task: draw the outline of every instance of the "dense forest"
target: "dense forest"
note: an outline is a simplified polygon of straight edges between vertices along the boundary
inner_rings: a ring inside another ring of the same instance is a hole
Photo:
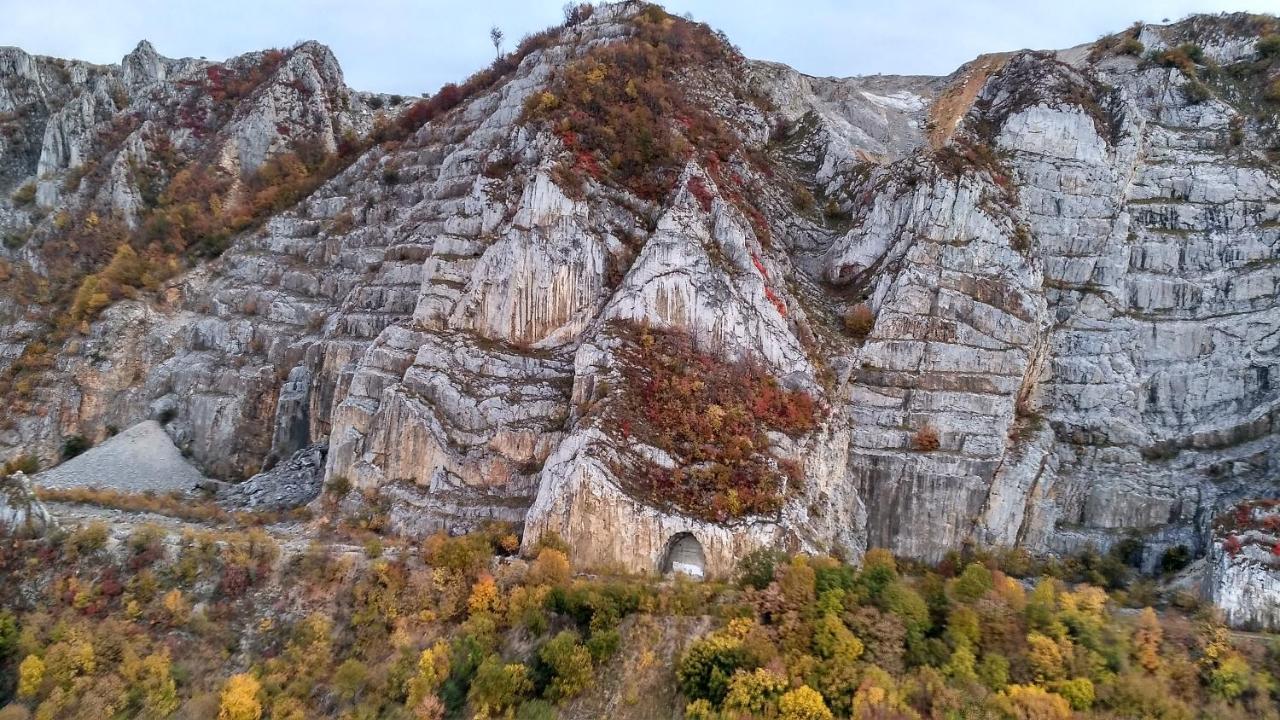
[[[1134,578],[1120,551],[1037,563],[1019,552],[957,552],[934,568],[900,560],[874,549],[857,566],[832,558],[761,551],[746,557],[732,581],[699,583],[688,579],[574,574],[564,547],[551,537],[529,557],[518,557],[519,539],[505,527],[459,537],[435,536],[420,544],[389,540],[349,523],[307,546],[239,515],[239,530],[225,532],[143,525],[127,533],[95,521],[37,539],[7,541],[0,556],[4,582],[0,634],[0,719],[9,720],[80,718],[218,718],[222,720],[333,718],[517,718],[592,717],[603,694],[619,717],[758,718],[813,720],[824,718],[1275,718],[1280,645],[1263,636],[1229,631],[1189,594]]]

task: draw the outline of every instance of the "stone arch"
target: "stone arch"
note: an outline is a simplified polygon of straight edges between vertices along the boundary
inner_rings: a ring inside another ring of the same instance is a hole
[[[701,579],[705,576],[706,558],[702,545],[692,533],[682,532],[671,537],[667,544],[667,548],[662,561],[661,569],[663,574],[680,573],[694,578]]]

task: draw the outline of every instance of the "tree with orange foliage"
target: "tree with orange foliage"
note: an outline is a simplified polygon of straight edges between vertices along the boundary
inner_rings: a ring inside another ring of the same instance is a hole
[[[1137,626],[1134,631],[1132,637],[1133,656],[1136,662],[1148,672],[1153,674],[1161,668],[1160,649],[1163,636],[1163,631],[1154,610],[1150,607],[1145,607],[1139,615]]]

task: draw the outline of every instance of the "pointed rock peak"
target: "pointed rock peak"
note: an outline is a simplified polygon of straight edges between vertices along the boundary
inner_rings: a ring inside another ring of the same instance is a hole
[[[138,44],[135,49],[125,56],[121,63],[124,81],[127,86],[135,87],[163,80],[166,73],[165,58],[159,55],[152,44],[143,38]]]
[[[314,40],[306,40],[294,46],[291,52],[291,61],[296,62],[304,59],[310,61],[326,75],[336,79],[341,85],[342,75],[340,64],[331,49],[326,45]]]
[[[297,43],[294,47],[295,52],[301,52],[310,54],[325,55],[332,56],[332,51],[328,46],[316,40],[305,40]]]
[[[122,64],[127,64],[131,62],[151,62],[157,60],[162,59],[151,43],[147,39],[142,39],[131,52],[126,55],[122,61]]]

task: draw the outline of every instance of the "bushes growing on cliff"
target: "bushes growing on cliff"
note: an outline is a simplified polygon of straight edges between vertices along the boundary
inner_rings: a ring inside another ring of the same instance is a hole
[[[14,204],[21,207],[33,204],[36,196],[37,189],[35,183],[29,182],[24,184],[14,191],[11,198]]]
[[[678,84],[679,74],[689,68],[703,67],[729,61],[728,48],[705,27],[669,16],[655,5],[638,14],[633,23],[634,37],[597,48],[565,68],[545,93],[533,95],[523,108],[525,121],[544,121],[557,133],[572,156],[575,171],[601,180],[605,177],[649,200],[659,200],[670,190],[684,162],[693,149],[717,153],[721,160],[728,160],[738,144],[723,124],[683,94]]]
[[[867,336],[873,328],[875,323],[875,316],[869,305],[865,303],[858,303],[849,307],[844,314],[843,319],[845,329],[854,336],[861,338]]]
[[[784,388],[759,365],[748,360],[730,361],[694,347],[691,337],[682,333],[621,326],[626,345],[619,352],[623,378],[622,392],[607,421],[623,439],[635,438],[669,453],[678,463],[674,469],[645,465],[632,480],[635,490],[657,501],[667,501],[698,517],[720,521],[744,515],[774,512],[781,506],[786,480],[782,467],[769,454],[768,430],[798,436],[817,427],[818,406],[806,392]]]
[[[1152,61],[1164,67],[1177,68],[1190,77],[1196,77],[1196,65],[1203,63],[1204,59],[1203,49],[1198,45],[1187,43],[1171,48],[1155,52],[1151,56]]]
[[[741,57],[726,41],[704,25],[673,16],[650,4],[630,20],[631,37],[592,48],[557,74],[545,91],[531,95],[523,108],[522,122],[541,123],[557,135],[566,154],[555,173],[558,182],[572,193],[588,178],[626,189],[645,200],[660,201],[672,191],[686,162],[698,161],[724,197],[746,217],[759,241],[767,247],[771,232],[754,199],[759,190],[748,187],[741,173],[729,167],[733,163],[750,163],[770,173],[757,154],[747,151],[734,131],[689,86],[690,78],[712,72],[731,79],[740,76]],[[705,210],[710,208],[711,190],[700,179],[690,183],[690,190]],[[744,84],[729,82],[733,102],[760,102]]]
[[[917,450],[923,452],[930,452],[936,450],[940,447],[940,437],[938,431],[931,425],[925,424],[916,431],[912,439],[912,446]]]

